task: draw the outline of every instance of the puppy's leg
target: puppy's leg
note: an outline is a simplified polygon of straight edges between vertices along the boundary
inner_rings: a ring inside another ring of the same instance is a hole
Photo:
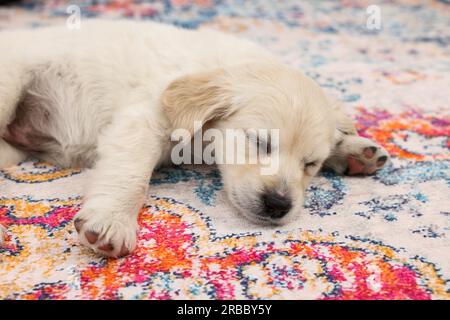
[[[0,138],[0,169],[9,167],[18,163],[26,158],[26,154],[23,152],[16,149],[10,145]]]
[[[124,112],[117,114],[111,125],[99,139],[98,148],[99,157],[94,167],[88,188],[86,193],[83,207],[75,217],[75,227],[82,243],[97,252],[105,256],[116,257],[126,255],[135,249],[138,213],[142,206],[147,192],[151,174],[160,159],[162,143],[162,130],[158,125],[159,121],[157,117],[149,115],[149,106],[144,104],[131,106]]]
[[[30,75],[26,73],[23,66],[11,59],[11,61],[0,61],[0,144],[0,169],[16,164],[26,158],[26,154],[14,148],[3,140],[2,137],[6,130],[7,126],[12,119],[14,115],[16,107],[29,80]],[[0,55],[0,59],[10,60]]]
[[[374,173],[386,165],[389,156],[385,149],[371,140],[356,135],[342,134],[337,142],[335,147],[328,159],[325,161],[324,166],[332,169],[339,174],[358,175],[369,175]]]
[[[3,133],[14,114],[15,109],[25,89],[31,78],[31,73],[26,71],[25,65],[13,58],[0,52],[0,129],[0,133]]]
[[[14,114],[15,108],[18,103],[24,89],[25,88],[26,78],[22,68],[19,64],[15,64],[4,57],[0,56],[1,61],[0,62],[0,108],[0,169],[8,167],[17,163],[26,158],[26,155],[22,152],[14,148],[3,140],[2,136],[6,129],[6,127]],[[0,248],[3,244],[4,238],[4,228],[0,224]]]
[[[339,174],[358,175],[368,175],[372,174],[383,167],[387,163],[389,156],[385,149],[373,141],[369,139],[358,136],[357,131],[352,120],[345,114],[342,107],[339,102],[335,101],[333,105],[334,112],[337,123],[337,128],[335,134],[335,145],[329,157],[324,163],[324,167],[330,168]]]

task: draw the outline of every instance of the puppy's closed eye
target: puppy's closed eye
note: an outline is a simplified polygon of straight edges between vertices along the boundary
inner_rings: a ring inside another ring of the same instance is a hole
[[[312,161],[314,162],[309,162],[305,163],[305,168],[311,168],[316,166],[317,165],[316,161]]]
[[[309,174],[313,175],[316,170],[318,169],[320,161],[304,161],[304,171]]]
[[[272,146],[270,140],[270,135],[264,138],[255,133],[251,130],[250,129],[247,135],[248,139],[256,145],[257,149],[267,154],[268,155],[270,155],[272,151]]]

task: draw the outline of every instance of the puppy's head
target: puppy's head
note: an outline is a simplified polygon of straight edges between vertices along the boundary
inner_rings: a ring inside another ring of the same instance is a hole
[[[250,220],[263,223],[280,224],[288,222],[298,216],[303,205],[305,190],[311,179],[318,171],[333,147],[335,136],[336,119],[330,104],[316,83],[298,72],[284,66],[276,65],[248,64],[185,76],[172,82],[164,92],[162,102],[164,109],[173,129],[182,128],[193,134],[196,129],[194,123],[200,121],[203,125],[203,130],[212,128],[222,134],[225,141],[217,143],[219,139],[214,136],[216,159],[221,159],[218,166],[221,172],[228,197],[233,206]],[[242,132],[246,148],[233,147],[240,139],[227,132]],[[234,152],[234,162],[226,159],[230,152]],[[255,151],[257,155],[255,164],[254,158]],[[245,159],[244,163],[236,159]]]

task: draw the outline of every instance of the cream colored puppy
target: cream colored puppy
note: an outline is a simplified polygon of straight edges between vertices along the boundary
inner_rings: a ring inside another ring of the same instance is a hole
[[[224,164],[219,166],[231,205],[251,220],[264,223],[281,224],[299,217],[302,210],[305,189],[312,178],[322,166],[327,166],[339,173],[369,174],[386,164],[387,153],[371,141],[357,136],[353,124],[337,106],[329,102],[318,85],[298,71],[285,66],[263,48],[244,40],[213,31],[190,31],[148,22],[113,21],[90,21],[82,24],[81,30],[70,31],[64,27],[0,32],[0,168],[11,166],[31,155],[64,167],[75,166],[93,167],[90,183],[86,187],[83,207],[76,216],[75,225],[82,243],[104,255],[115,257],[132,252],[136,246],[137,216],[148,190],[148,182],[155,167],[170,162],[171,147],[170,135],[175,129],[184,128],[194,133],[193,121],[201,121],[205,126],[219,130],[256,128],[279,129],[279,139],[275,147],[265,140],[266,147],[279,155],[279,170],[270,175],[260,175],[260,165]]]

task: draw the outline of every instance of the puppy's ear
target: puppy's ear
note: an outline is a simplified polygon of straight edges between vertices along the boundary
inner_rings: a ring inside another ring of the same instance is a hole
[[[222,119],[233,113],[230,91],[227,88],[225,81],[225,72],[222,68],[213,71],[184,76],[175,80],[167,87],[162,96],[162,102],[163,108],[173,128],[183,128],[188,130],[193,134],[195,121],[200,121],[203,125],[208,122]]]

